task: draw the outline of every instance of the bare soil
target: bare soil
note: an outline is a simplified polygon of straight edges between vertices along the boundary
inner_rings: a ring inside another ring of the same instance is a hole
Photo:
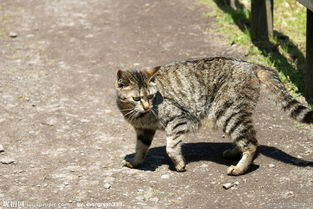
[[[165,133],[158,133],[145,162],[140,169],[123,168],[120,163],[125,156],[133,154],[135,145],[134,131],[123,119],[116,107],[114,84],[117,70],[133,67],[153,66],[193,57],[214,56],[226,56],[245,58],[245,51],[235,46],[230,46],[226,40],[208,29],[216,27],[214,20],[201,15],[208,10],[193,0],[139,0],[133,1],[123,0],[1,0],[0,8],[0,141],[5,151],[0,153],[0,194],[0,208],[20,206],[26,208],[102,208],[106,207],[119,208],[235,208],[313,208],[313,155],[312,126],[302,125],[290,119],[276,107],[265,93],[255,113],[255,123],[260,144],[259,154],[248,173],[239,177],[226,176],[226,167],[237,162],[222,159],[221,152],[231,146],[230,140],[221,132],[204,129],[188,138],[183,148],[184,155],[188,163],[186,172],[179,173],[172,170],[172,165],[165,152]],[[221,185],[236,182],[239,183],[226,191]]]

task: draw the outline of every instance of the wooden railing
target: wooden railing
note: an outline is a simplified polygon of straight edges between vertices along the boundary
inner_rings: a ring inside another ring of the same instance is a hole
[[[311,0],[296,0],[300,3],[307,8],[307,13],[306,34],[306,66],[304,70],[304,77],[305,91],[307,96],[311,99],[313,99],[313,1]]]

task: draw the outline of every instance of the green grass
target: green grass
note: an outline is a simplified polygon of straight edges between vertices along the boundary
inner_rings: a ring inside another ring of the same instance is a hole
[[[274,34],[269,43],[253,43],[250,28],[250,0],[240,0],[241,8],[235,10],[225,5],[224,0],[199,0],[202,4],[207,5],[210,11],[204,14],[205,16],[214,17],[218,23],[218,27],[214,31],[220,33],[229,40],[228,42],[233,45],[236,44],[246,49],[247,60],[263,64],[276,69],[279,73],[280,78],[290,93],[295,97],[300,97],[304,96],[304,90],[302,72],[304,68],[305,62],[304,56],[305,52],[306,14],[306,9],[294,0],[274,0]]]

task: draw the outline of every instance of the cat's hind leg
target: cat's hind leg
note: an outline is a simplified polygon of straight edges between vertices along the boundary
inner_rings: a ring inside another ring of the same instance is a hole
[[[241,158],[237,164],[238,165],[231,165],[227,170],[227,174],[230,175],[240,175],[246,172],[248,169],[254,158],[257,148],[258,143],[255,137],[256,133],[254,129],[250,115],[249,114],[244,117],[243,117],[235,123],[234,122],[231,128],[230,127],[229,133],[236,147],[235,150],[227,151],[223,154],[230,155],[230,156],[238,153],[237,151],[243,152]]]
[[[143,129],[135,129],[136,131],[137,137],[136,148],[136,152],[134,158],[129,160],[124,160],[122,161],[122,165],[130,168],[138,167],[143,162],[146,155],[147,151],[151,144],[155,133],[155,130]]]
[[[248,169],[254,158],[257,147],[257,145],[253,143],[250,142],[250,143],[243,142],[241,146],[240,144],[239,146],[242,151],[242,156],[236,166],[232,165],[228,167],[227,172],[228,175],[240,175],[245,173]]]

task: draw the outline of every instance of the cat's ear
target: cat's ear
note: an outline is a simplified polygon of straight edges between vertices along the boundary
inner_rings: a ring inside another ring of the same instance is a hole
[[[149,82],[154,82],[155,76],[160,68],[160,66],[158,66],[156,67],[143,69],[143,71],[147,78]]]
[[[118,70],[117,75],[116,87],[119,88],[124,88],[128,86],[129,86],[130,83],[128,77],[128,72],[120,70]]]

